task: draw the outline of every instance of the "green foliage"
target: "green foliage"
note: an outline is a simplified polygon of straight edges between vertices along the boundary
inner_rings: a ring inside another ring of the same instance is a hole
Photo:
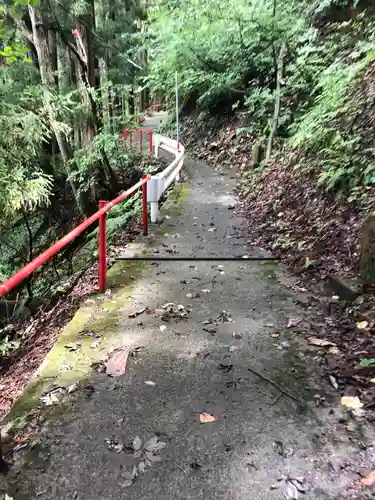
[[[18,348],[20,344],[20,340],[11,340],[9,335],[6,335],[4,339],[0,340],[0,356],[7,356],[11,354],[11,352]]]
[[[279,137],[287,138],[286,146],[297,150],[302,159],[298,166],[314,173],[318,184],[326,189],[341,193],[353,201],[361,192],[361,186],[375,182],[375,163],[374,150],[364,143],[364,138],[356,123],[360,110],[364,105],[358,97],[356,89],[371,59],[375,58],[375,19],[372,13],[361,10],[366,2],[343,0],[286,1],[281,3],[273,0],[257,1],[212,0],[203,3],[196,0],[186,0],[177,5],[170,1],[157,3],[151,10],[148,42],[151,58],[151,73],[147,83],[155,93],[162,94],[172,108],[174,101],[174,73],[178,71],[183,108],[187,114],[194,108],[216,114],[231,113],[238,108],[247,115],[247,127],[239,129],[265,138],[272,128],[276,89],[276,61],[283,41],[287,46],[281,85],[281,108],[278,118],[277,130]]]
[[[182,100],[193,97],[198,107],[205,109],[218,105],[222,107],[229,100],[231,105],[240,99],[244,99],[248,87],[254,87],[261,81],[268,82],[272,80],[274,60],[274,43],[278,46],[281,39],[292,40],[298,33],[302,34],[307,28],[303,18],[297,15],[293,0],[287,0],[273,16],[274,1],[268,0],[260,3],[256,0],[246,1],[236,1],[212,0],[203,3],[198,0],[184,2],[175,7],[169,3],[160,5],[151,12],[150,36],[151,72],[148,82],[153,91],[166,95],[167,101],[172,102],[174,87],[174,72],[178,71],[180,78],[180,88]]]
[[[360,361],[360,366],[367,367],[375,367],[375,359],[373,358],[365,358]]]

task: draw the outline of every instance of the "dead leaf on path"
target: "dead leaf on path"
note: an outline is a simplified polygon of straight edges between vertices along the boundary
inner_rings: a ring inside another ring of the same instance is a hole
[[[224,310],[224,311],[221,312],[216,319],[216,321],[220,321],[224,323],[225,322],[234,322],[234,320],[232,318],[230,313]]]
[[[72,369],[71,365],[69,365],[64,363],[59,367],[58,371],[62,372],[66,372],[71,370]]]
[[[216,232],[217,230],[217,228],[216,228],[212,227],[214,228],[209,228],[208,231],[211,232]]]
[[[149,381],[145,381],[145,384],[149,386],[155,386],[156,384],[155,382],[148,380]]]
[[[158,437],[156,436],[153,437],[145,443],[144,447],[145,449],[145,451],[153,452],[153,451],[156,446],[158,441]]]
[[[124,445],[116,440],[115,438],[109,439],[104,439],[108,446],[108,449],[112,451],[117,451],[115,452],[119,453],[123,452],[124,448]]]
[[[232,335],[233,338],[236,339],[242,339],[243,335],[240,333],[233,332]]]
[[[367,486],[371,486],[375,484],[375,470],[373,471],[371,471],[365,478],[361,479],[361,483]]]
[[[161,462],[162,460],[162,458],[160,456],[156,455],[151,452],[146,451],[145,454],[146,458],[151,462],[157,463],[155,462]]]
[[[136,436],[133,441],[132,443],[132,447],[134,451],[139,451],[142,445],[142,441],[140,437],[138,436]]]
[[[286,482],[284,487],[283,490],[284,498],[285,496],[286,500],[297,500],[298,498],[298,491],[294,484],[293,485],[290,481]]]
[[[59,403],[59,400],[56,395],[52,393],[51,395],[51,393],[44,396],[43,395],[40,399],[46,406],[50,406],[54,404]]]
[[[280,332],[272,332],[271,331],[270,336],[274,338],[279,338],[280,336]]]
[[[228,348],[228,350],[230,353],[235,352],[235,351],[240,349],[242,347],[240,346],[230,345]]]
[[[130,351],[128,347],[124,347],[114,353],[106,363],[106,374],[113,377],[117,377],[122,375],[125,373],[127,361],[128,360],[129,352]]]
[[[366,320],[359,322],[358,321],[356,325],[358,329],[365,329],[367,328],[369,324],[368,321],[364,321]]]
[[[121,483],[119,483],[121,487],[126,488],[132,485],[134,480],[134,476],[132,472],[124,471],[121,473],[120,482]]]
[[[287,349],[292,345],[288,342],[286,341],[282,341],[284,342],[281,342],[279,346],[277,346],[277,349],[280,350]]]
[[[76,351],[81,347],[81,343],[77,342],[72,342],[70,343],[69,343],[64,346],[68,351],[72,352]]]
[[[166,330],[167,327],[165,325],[161,325],[160,327],[160,331],[162,332]]]
[[[91,368],[97,372],[100,373],[104,373],[106,368],[105,365],[106,364],[102,361],[98,361],[100,362],[95,362],[91,364]]]
[[[363,407],[363,404],[357,396],[343,396],[341,399],[341,404],[351,409],[359,409]]]
[[[288,319],[287,328],[291,328],[296,326],[300,323],[301,319],[302,318],[292,317]]]
[[[331,354],[335,355],[339,355],[341,352],[335,345],[334,347],[330,347],[328,350],[328,353]]]
[[[128,316],[130,318],[135,318],[140,315],[144,313],[144,311],[145,313],[147,309],[148,308],[144,307],[143,308],[137,311],[132,312],[134,313],[129,313]]]
[[[201,413],[199,417],[200,419],[200,423],[209,423],[213,422],[217,420],[214,416],[204,412],[205,413]]]
[[[146,465],[144,461],[141,461],[138,465],[138,473],[142,474],[144,473],[146,469]]]
[[[210,290],[208,289],[202,289],[201,292],[205,294],[209,294],[210,292]]]
[[[13,500],[13,497],[11,497],[7,494],[5,492],[4,500]]]
[[[208,327],[204,327],[203,330],[204,331],[211,334],[211,335],[215,335],[215,334],[217,331],[215,327],[211,326],[206,326]]]
[[[331,375],[328,375],[329,380],[332,386],[336,391],[337,389],[338,391],[339,387],[338,383],[335,377]]]
[[[67,390],[69,395],[70,394],[76,392],[78,388],[78,384],[77,383],[73,383],[75,384],[70,385]]]
[[[322,347],[330,347],[328,346],[336,347],[336,344],[332,342],[322,339],[315,337],[309,337],[308,339],[308,343],[311,345]]]

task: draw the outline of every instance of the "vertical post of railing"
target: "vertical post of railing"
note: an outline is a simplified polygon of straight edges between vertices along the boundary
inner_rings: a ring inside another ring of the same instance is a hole
[[[143,235],[146,236],[148,235],[148,210],[147,189],[147,182],[143,182],[145,183],[142,186],[142,215],[143,231]],[[143,175],[143,179],[144,179],[148,176]]]
[[[127,130],[128,129],[124,128],[123,133],[123,137],[126,141],[127,137]]]
[[[143,131],[144,130],[140,129],[138,131],[140,135],[140,153],[142,154],[143,147],[142,142],[143,135]]]
[[[146,132],[148,136],[149,146],[149,153],[152,153],[153,151],[153,145],[152,134],[152,130],[150,130],[146,131]]]
[[[133,139],[133,134],[131,130],[130,132],[130,144],[132,147]]]
[[[99,219],[98,249],[98,256],[99,278],[99,290],[102,294],[106,289],[106,263],[107,259],[106,250],[106,214],[103,214]],[[99,209],[103,208],[106,204],[106,201],[100,200],[99,203]]]

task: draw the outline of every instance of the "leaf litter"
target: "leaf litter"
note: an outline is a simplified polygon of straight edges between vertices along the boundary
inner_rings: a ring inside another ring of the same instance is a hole
[[[112,377],[117,377],[123,375],[125,372],[130,349],[128,347],[124,347],[114,351],[108,360],[105,365],[106,369],[106,374]]]
[[[282,491],[283,495],[286,500],[297,500],[299,497],[299,493],[305,494],[308,490],[307,486],[303,477],[282,476],[276,481],[278,481],[275,485],[271,486],[271,490],[279,489]]]
[[[161,319],[164,321],[169,322],[171,318],[172,319],[179,320],[186,319],[188,314],[191,310],[188,308],[184,308],[186,307],[181,304],[179,304],[171,302],[172,303],[167,303],[161,307],[163,312]]]
[[[336,347],[336,344],[330,341],[329,341],[312,336],[308,338],[308,342],[311,346],[312,345],[320,347]]]
[[[361,483],[367,486],[371,486],[375,484],[375,470],[373,470],[365,477],[361,479]]]
[[[163,460],[158,453],[165,448],[167,444],[159,439],[158,436],[154,436],[143,444],[142,439],[137,435],[133,440],[129,448],[132,450],[135,461],[131,471],[122,471],[120,475],[120,479],[119,483],[121,487],[126,488],[131,486],[139,475],[144,474],[148,468],[150,468],[153,464],[161,462]],[[121,444],[122,448],[121,452],[125,449]]]
[[[216,421],[217,419],[216,417],[208,413],[204,412],[199,415],[200,424],[201,423],[210,423]]]

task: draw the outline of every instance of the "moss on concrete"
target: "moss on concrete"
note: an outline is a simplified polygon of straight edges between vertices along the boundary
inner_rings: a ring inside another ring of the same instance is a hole
[[[95,294],[84,302],[71,320],[63,329],[57,341],[42,363],[37,372],[13,406],[7,418],[8,428],[21,429],[26,424],[28,415],[33,408],[39,405],[39,399],[43,392],[53,384],[66,387],[84,380],[88,378],[92,372],[92,364],[104,359],[111,350],[122,344],[118,334],[120,325],[119,313],[126,305],[132,294],[134,284],[141,275],[147,272],[148,265],[140,261],[119,261],[107,272],[107,286],[110,291],[108,295]],[[189,184],[176,184],[171,191],[169,197],[162,210],[163,215],[179,215],[183,204],[190,191]],[[68,415],[76,398],[72,395],[62,403],[49,407],[43,407],[44,414],[50,418],[54,415]],[[140,239],[140,243],[133,245],[136,255],[147,254],[151,249],[150,243],[145,239]],[[91,348],[92,338],[84,334],[85,331],[92,331],[101,339],[98,348]],[[75,351],[71,352],[67,349],[66,344],[82,341],[81,347]],[[69,366],[69,371],[60,368]]]
[[[186,183],[175,184],[175,185],[171,191],[166,202],[163,207],[162,213],[163,215],[176,216],[180,215],[186,197],[190,194],[191,190],[190,184]]]

